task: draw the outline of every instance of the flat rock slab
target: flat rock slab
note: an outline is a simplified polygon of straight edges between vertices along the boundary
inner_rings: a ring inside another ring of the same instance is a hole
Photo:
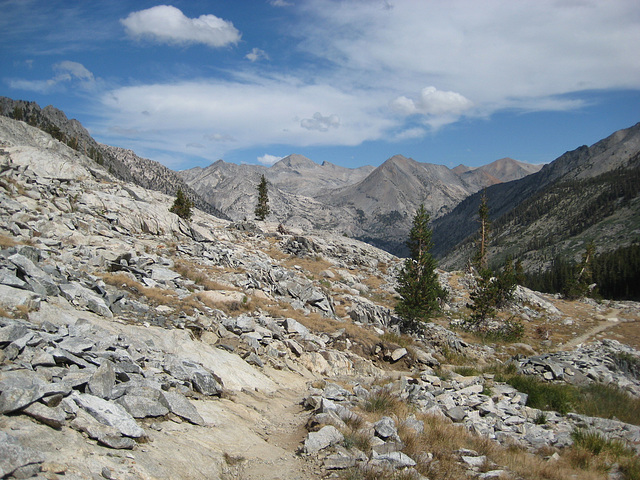
[[[170,411],[176,415],[196,425],[204,425],[205,421],[200,415],[194,405],[190,403],[188,399],[181,394],[176,392],[164,391],[163,390],[162,395],[165,404]]]
[[[12,370],[14,371],[0,372],[0,414],[9,413],[21,409],[43,397],[49,390],[49,385],[47,381],[31,370]]]
[[[6,478],[18,469],[30,465],[38,464],[44,462],[44,456],[35,450],[28,447],[22,446],[16,438],[4,432],[0,431],[0,478]]]
[[[0,284],[0,305],[11,308],[23,305],[32,308],[37,308],[40,303],[40,296],[33,292],[12,287]]]
[[[62,408],[58,407],[49,407],[41,403],[36,402],[24,408],[22,411],[33,418],[42,423],[51,426],[52,428],[59,429],[66,424],[66,414]]]
[[[314,454],[325,448],[326,448],[332,445],[344,441],[344,436],[333,426],[329,425],[322,428],[317,432],[310,432],[305,440],[304,447],[305,452],[309,454]]]
[[[114,427],[123,435],[129,437],[138,438],[145,435],[144,430],[138,425],[133,417],[121,406],[117,404],[89,394],[74,394],[73,399],[77,404],[85,410],[99,422],[105,425]]]

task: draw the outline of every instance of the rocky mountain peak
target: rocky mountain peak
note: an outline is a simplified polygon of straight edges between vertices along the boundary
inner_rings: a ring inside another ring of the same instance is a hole
[[[313,169],[319,167],[319,165],[308,158],[302,155],[296,154],[292,154],[285,157],[277,162],[270,168],[273,170],[277,170],[290,169],[294,170],[305,169]]]

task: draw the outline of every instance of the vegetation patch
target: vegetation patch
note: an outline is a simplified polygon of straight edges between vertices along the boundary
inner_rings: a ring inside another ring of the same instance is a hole
[[[565,415],[570,411],[585,415],[611,419],[615,418],[626,423],[640,425],[640,400],[632,397],[615,386],[595,383],[579,387],[567,384],[555,383],[548,383],[532,376],[512,375],[505,379],[509,384],[518,390],[528,395],[527,406],[543,410],[553,410]]]

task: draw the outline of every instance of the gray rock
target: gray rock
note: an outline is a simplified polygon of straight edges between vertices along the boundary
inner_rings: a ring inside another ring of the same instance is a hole
[[[190,378],[194,388],[197,392],[210,396],[221,395],[223,391],[223,387],[214,376],[214,375],[202,368],[193,371]]]
[[[5,345],[13,342],[27,335],[30,331],[26,326],[22,325],[15,324],[11,324],[4,327],[0,328],[0,345]]]
[[[326,425],[317,432],[310,432],[307,437],[304,444],[304,451],[309,454],[314,454],[334,444],[342,442],[344,440],[344,436],[332,425]]]
[[[331,400],[342,401],[349,395],[349,392],[345,389],[336,384],[331,383],[327,384],[322,393],[323,397]]]
[[[69,301],[81,307],[83,307],[97,314],[104,316],[108,318],[112,318],[113,314],[107,305],[104,299],[92,291],[76,282],[63,284],[59,286],[62,295]]]
[[[30,259],[18,253],[16,253],[8,258],[20,271],[44,287],[46,295],[57,295],[59,291],[57,283],[53,278],[41,269],[36,266]]]
[[[110,402],[89,394],[74,394],[73,399],[77,404],[85,410],[99,422],[105,425],[115,427],[122,435],[137,438],[144,436],[144,430],[138,426],[133,417],[120,405]]]
[[[263,366],[264,368],[264,363],[260,358],[259,356],[252,352],[245,359],[245,361],[251,365],[257,366],[262,368]]]
[[[417,464],[412,458],[405,454],[398,451],[381,454],[375,454],[370,463],[373,465],[386,466],[397,469],[413,467]]]
[[[39,470],[39,464],[46,460],[42,454],[31,448],[21,445],[19,441],[14,437],[0,430],[0,478],[7,478],[19,468],[31,465],[37,465]]]
[[[297,321],[291,318],[287,318],[285,321],[285,328],[288,333],[298,334],[304,337],[310,333],[308,329],[303,325]]]
[[[410,429],[419,434],[423,432],[424,430],[424,422],[416,419],[415,414],[414,416],[413,414],[406,418],[406,419],[403,423],[404,426]]]
[[[28,370],[14,370],[12,371],[0,372],[0,414],[5,414],[19,410],[38,400],[50,391],[49,384],[44,378],[32,371]]]
[[[170,281],[180,277],[180,274],[168,268],[164,267],[156,266],[151,267],[151,279],[158,281]]]
[[[58,407],[50,407],[46,406],[41,403],[36,402],[24,408],[22,412],[30,416],[40,422],[50,426],[53,428],[58,429],[62,428],[66,422],[66,414],[62,408]]]
[[[375,432],[379,437],[385,439],[397,435],[397,431],[394,420],[387,416],[383,416],[379,421],[374,424],[374,428]]]
[[[116,379],[116,374],[113,363],[106,359],[91,376],[88,382],[88,387],[89,393],[104,399],[109,399],[111,398]]]
[[[40,304],[41,296],[33,292],[12,287],[0,284],[0,305],[11,308],[14,308],[18,306],[26,306],[33,309],[37,309]]]
[[[407,355],[407,350],[404,348],[399,348],[394,350],[391,354],[391,361],[396,362],[402,358],[406,355]]]
[[[449,409],[445,411],[446,416],[450,418],[453,421],[457,423],[462,422],[466,416],[466,412],[459,406],[455,406],[455,407]]]
[[[357,461],[357,457],[346,452],[337,452],[326,457],[324,461],[324,467],[328,470],[340,470],[350,468],[355,466]]]
[[[117,399],[117,403],[123,406],[132,417],[136,418],[140,418],[164,416],[169,413],[169,408],[160,401],[160,392],[156,395],[149,395],[145,396],[141,395],[127,394]]]
[[[79,357],[61,348],[57,348],[49,352],[54,358],[57,364],[76,365],[83,369],[85,369],[93,371],[96,367]]]
[[[331,411],[326,413],[320,413],[314,416],[312,424],[317,425],[332,425],[339,429],[344,429],[348,428],[346,424],[335,411]]]
[[[76,416],[70,425],[73,429],[86,433],[89,437],[94,439],[106,446],[116,449],[132,449],[137,443],[131,438],[122,436],[117,428],[100,423],[93,417],[83,410],[79,410]]]
[[[196,425],[204,425],[205,421],[200,415],[194,405],[190,403],[188,399],[179,393],[170,391],[162,391],[162,401],[169,410],[176,415]]]
[[[75,355],[82,354],[84,351],[89,350],[95,347],[95,343],[87,338],[73,336],[64,338],[58,345],[60,349],[61,348]]]
[[[487,459],[487,457],[483,455],[484,456],[467,456],[463,455],[461,458],[463,462],[472,467],[476,467],[477,468],[481,467],[486,463]]]
[[[31,360],[31,365],[34,367],[42,366],[43,367],[52,367],[56,365],[55,359],[50,353],[40,350],[36,352]]]

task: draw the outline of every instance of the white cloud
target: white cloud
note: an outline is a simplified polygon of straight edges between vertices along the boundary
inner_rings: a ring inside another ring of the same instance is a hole
[[[77,62],[67,60],[54,64],[52,67],[55,73],[53,77],[46,80],[35,80],[13,79],[8,82],[11,88],[42,93],[47,93],[52,91],[61,85],[70,82],[75,82],[74,85],[85,90],[92,88],[95,83],[94,75],[83,65]]]
[[[269,1],[270,5],[278,7],[284,7],[291,6],[294,4],[285,0],[271,0]]]
[[[92,73],[83,65],[77,62],[71,61],[63,61],[53,65],[53,69],[58,72],[59,78],[66,80],[70,80],[71,78],[75,78],[81,80],[90,81],[94,81],[94,77]]]
[[[296,49],[288,58],[304,59],[304,64],[290,63],[279,65],[256,62],[267,54],[256,47],[246,54],[239,69],[224,71],[224,80],[206,79],[177,83],[163,82],[117,88],[102,98],[105,115],[103,130],[113,125],[145,132],[140,140],[142,146],[180,152],[187,143],[207,143],[202,155],[216,160],[232,149],[254,148],[277,144],[290,146],[327,145],[353,146],[372,140],[404,140],[420,138],[433,129],[459,120],[463,116],[487,116],[502,110],[571,110],[585,105],[580,91],[623,88],[640,89],[640,57],[630,54],[629,45],[640,45],[640,4],[634,0],[542,0],[527,2],[508,0],[462,0],[456,2],[401,0],[391,2],[352,0],[308,0],[290,5],[295,23],[287,26]],[[131,14],[122,21],[130,35],[151,37],[165,43],[204,43],[217,46],[238,43],[241,34],[228,22],[209,15],[190,20],[174,7],[156,7]],[[197,28],[195,22],[207,16],[216,19],[221,29]],[[271,0],[270,5],[284,6],[290,2]],[[150,20],[150,13],[159,14],[157,23]],[[176,19],[175,25],[165,25],[170,17]],[[276,77],[272,71],[289,72]]]
[[[281,157],[268,154],[267,154],[264,155],[259,157],[257,157],[258,162],[264,165],[266,165],[270,166],[274,164],[283,158],[285,157]]]
[[[254,62],[261,59],[265,59],[268,60],[269,58],[268,54],[264,51],[258,48],[253,48],[251,52],[244,56],[252,62]]]
[[[423,88],[418,97],[415,101],[404,96],[400,96],[391,102],[392,109],[405,115],[419,114],[431,116],[451,115],[458,116],[469,110],[472,106],[472,102],[467,99],[462,95],[458,93],[450,91],[441,91],[432,86]]]
[[[212,133],[214,134],[208,134],[204,135],[204,138],[215,142],[233,142],[234,138],[230,135],[217,133]]]
[[[133,37],[145,37],[150,38],[160,43],[175,44],[204,44],[213,47],[220,47],[231,44],[236,44],[241,38],[240,32],[234,27],[232,23],[212,15],[202,15],[197,18],[187,18],[182,11],[175,7],[167,5],[161,5],[155,7],[131,13],[124,19],[119,20],[124,26],[127,34]]]
[[[252,76],[245,74],[241,78],[224,81],[198,81],[125,87],[113,90],[102,97],[104,124],[94,126],[107,134],[111,126],[116,125],[126,130],[138,128],[146,132],[140,139],[145,149],[164,148],[179,153],[185,144],[201,142],[203,138],[212,142],[202,156],[215,161],[232,149],[252,148],[261,145],[283,144],[292,146],[333,145],[356,146],[364,141],[382,138],[385,131],[395,126],[395,121],[389,116],[380,115],[380,99],[385,95],[374,95],[370,92],[346,92],[326,84],[306,84],[295,78]],[[324,110],[333,112],[325,117],[320,112]]]
[[[316,111],[312,118],[306,118],[301,120],[300,125],[304,128],[308,130],[316,130],[321,132],[325,132],[332,128],[338,128],[340,125],[340,121],[338,116],[334,114],[333,115],[325,116]]]
[[[395,135],[394,140],[399,141],[410,140],[422,138],[427,134],[426,128],[418,127],[413,127],[415,128],[410,128],[399,133]]]
[[[391,9],[384,8],[384,2],[364,2],[356,0],[309,0],[304,8],[308,29],[292,30],[304,36],[299,44],[310,53],[334,64],[336,80],[361,82],[365,77],[368,87],[387,88],[396,92],[394,106],[397,112],[412,111],[411,100],[415,109],[447,109],[455,103],[455,99],[436,96],[410,99],[426,85],[436,85],[443,91],[455,92],[474,103],[474,113],[487,114],[505,108],[529,109],[540,102],[552,109],[573,108],[571,103],[559,101],[558,96],[586,90],[640,88],[640,60],[630,52],[629,45],[640,45],[640,4],[632,0],[613,0],[605,2],[597,0],[541,0],[533,2],[514,2],[510,0],[461,0],[456,2],[396,0]],[[458,107],[466,107],[464,100]]]

